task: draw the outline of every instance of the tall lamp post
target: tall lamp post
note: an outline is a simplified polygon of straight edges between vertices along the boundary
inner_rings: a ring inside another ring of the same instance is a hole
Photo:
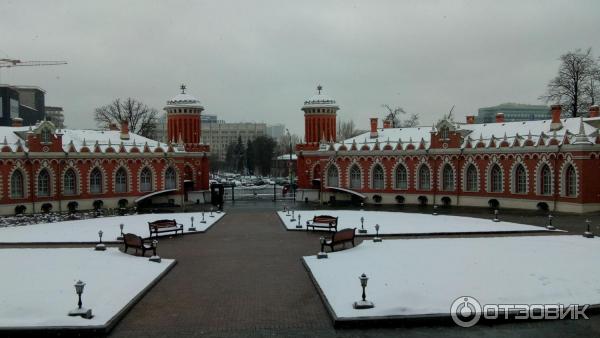
[[[288,166],[289,176],[290,188],[292,189],[292,193],[294,197],[294,202],[295,200],[295,191],[293,187],[293,182],[294,184],[293,177],[293,173],[292,169],[293,165],[293,155],[292,138],[291,134],[287,128],[286,129],[286,133],[288,134],[289,138],[289,149],[290,147],[289,154],[289,162]]]

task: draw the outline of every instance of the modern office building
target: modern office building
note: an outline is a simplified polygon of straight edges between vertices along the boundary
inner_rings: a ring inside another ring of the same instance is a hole
[[[551,115],[549,107],[544,105],[535,105],[512,103],[504,103],[496,106],[484,108],[480,108],[475,119],[476,123],[494,123],[498,114],[504,114],[504,119],[506,122],[523,121],[528,121],[550,119]]]
[[[267,136],[267,127],[265,123],[253,123],[249,122],[231,123],[227,123],[218,119],[216,123],[202,123],[202,143],[211,145],[211,153],[216,154],[220,160],[225,160],[228,144],[239,142],[237,141],[240,136],[242,141],[245,145],[248,140],[252,140],[260,136]]]
[[[54,124],[56,128],[61,129],[65,128],[63,108],[61,107],[50,106],[46,106],[45,109],[46,115],[46,119],[50,121]]]
[[[0,85],[0,117],[0,125],[5,126],[12,126],[13,122],[12,119],[18,117],[22,119],[22,125],[28,126],[33,125],[45,119],[45,91],[39,87],[33,86],[20,86]]]

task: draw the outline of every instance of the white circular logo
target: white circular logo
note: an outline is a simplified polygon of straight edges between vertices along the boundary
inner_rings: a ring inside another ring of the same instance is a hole
[[[475,325],[479,320],[481,316],[482,309],[481,305],[475,298],[468,296],[462,296],[453,301],[450,311],[453,320],[456,324],[462,327],[470,327]]]

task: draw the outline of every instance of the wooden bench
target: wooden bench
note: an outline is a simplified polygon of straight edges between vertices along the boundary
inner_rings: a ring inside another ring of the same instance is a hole
[[[325,241],[325,245],[330,247],[332,252],[334,251],[334,246],[338,244],[344,244],[344,248],[346,242],[351,242],[353,247],[355,246],[354,237],[355,239],[355,232],[356,228],[347,228],[342,230],[341,230],[334,233],[331,239]]]
[[[321,215],[319,216],[314,216],[312,222],[307,222],[306,232],[307,231],[308,231],[311,227],[313,231],[316,228],[326,229],[329,231],[333,230],[337,232],[338,218],[339,217],[335,217],[327,215]]]
[[[180,231],[182,236],[184,231],[183,225],[178,223],[174,220],[162,219],[164,220],[159,220],[151,222],[148,222],[150,234],[150,238],[154,233],[157,239],[159,233],[171,232],[175,232],[175,236]]]
[[[142,252],[142,256],[145,256],[145,251],[152,251],[154,256],[156,256],[156,248],[148,243],[144,243],[143,238],[137,235],[130,233],[124,234],[124,244],[125,246],[124,251],[126,254],[129,248],[135,248],[136,256],[139,248]]]

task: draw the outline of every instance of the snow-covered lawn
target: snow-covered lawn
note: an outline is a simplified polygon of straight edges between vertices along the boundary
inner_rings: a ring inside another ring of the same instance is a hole
[[[0,227],[0,243],[94,243],[98,241],[98,231],[103,230],[103,241],[114,242],[120,234],[120,223],[124,224],[124,233],[134,233],[145,238],[150,236],[148,222],[163,219],[173,219],[184,225],[184,233],[189,233],[189,228],[191,224],[191,217],[194,217],[194,226],[198,232],[203,232],[226,214],[213,212],[214,217],[210,217],[210,212],[206,212],[204,216],[206,223],[200,223],[202,216],[201,211],[192,213],[149,214],[109,217],[29,225],[24,226]],[[174,233],[165,233],[161,236],[170,236]]]
[[[175,260],[163,259],[161,263],[150,262],[147,258],[137,257],[119,252],[116,248],[110,248],[105,251],[95,251],[91,248],[62,248],[58,249],[0,249],[0,272],[2,270],[0,300],[0,329],[14,327],[95,326],[104,325],[172,264]],[[91,320],[68,316],[68,312],[78,306],[74,285],[78,279],[86,283],[82,297],[83,307],[91,308],[94,316]]]
[[[379,235],[408,234],[462,233],[485,232],[514,232],[547,231],[545,228],[536,226],[507,222],[494,222],[490,219],[456,216],[441,215],[435,216],[427,214],[399,212],[369,211],[335,210],[302,210],[294,212],[296,221],[291,221],[292,216],[287,216],[286,212],[281,211],[277,213],[288,230],[306,230],[306,220],[312,220],[314,216],[323,215],[330,215],[339,218],[338,230],[356,227],[358,236],[358,231],[361,227],[360,217],[364,217],[364,227],[367,231],[366,235],[371,236],[375,235],[375,223],[380,225]],[[298,215],[301,215],[301,222],[302,228],[297,229],[298,221]]]
[[[600,260],[600,238],[590,239],[574,236],[538,236],[448,239],[385,239],[380,243],[365,241],[354,248],[329,254],[328,259],[318,259],[314,256],[303,257],[305,262],[336,315],[340,319],[362,317],[449,314],[451,303],[457,298],[463,296],[475,297],[481,304],[600,304],[600,271],[597,267]],[[369,278],[366,294],[368,299],[376,305],[373,309],[353,310],[353,302],[360,299],[361,289],[358,276],[365,272]]]

